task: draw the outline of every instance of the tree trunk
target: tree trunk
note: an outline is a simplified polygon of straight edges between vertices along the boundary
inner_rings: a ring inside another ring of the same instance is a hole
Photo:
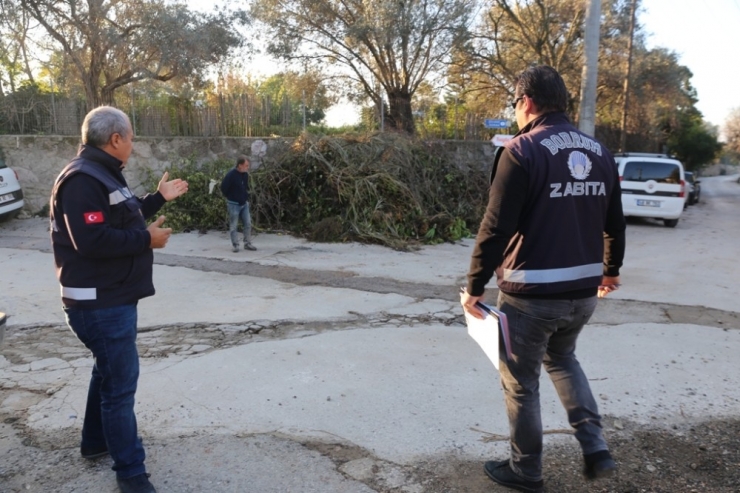
[[[85,81],[84,87],[85,91],[86,107],[86,111],[88,112],[100,105],[96,101],[97,97],[95,88],[90,85],[89,81]]]
[[[115,90],[107,87],[103,87],[101,91],[100,98],[100,104],[107,105],[113,105],[114,101],[113,94]]]
[[[99,82],[101,78],[102,71],[101,66],[103,64],[97,61],[100,57],[97,53],[93,53],[93,59],[89,65],[89,71],[86,73],[82,73],[85,87],[87,108],[88,112],[95,108],[105,104],[101,88]]]
[[[407,91],[401,90],[388,93],[389,105],[389,113],[386,118],[386,124],[391,128],[411,135],[415,135],[415,125],[411,109],[411,96]]]

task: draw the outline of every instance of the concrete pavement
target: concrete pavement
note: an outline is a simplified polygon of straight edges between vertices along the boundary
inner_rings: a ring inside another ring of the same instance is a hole
[[[398,252],[374,245],[317,244],[283,235],[260,234],[253,240],[259,251],[232,253],[224,232],[175,234],[165,250],[157,253],[155,271],[156,296],[140,302],[142,370],[136,410],[149,455],[147,466],[159,491],[362,492],[394,488],[412,492],[424,491],[423,481],[408,472],[414,463],[454,457],[480,460],[505,453],[508,432],[496,370],[465,332],[456,287],[463,284],[473,240],[427,247],[415,252]],[[737,207],[740,203],[740,185],[729,176],[702,180],[704,202],[687,210],[675,230],[650,221],[630,221],[622,289],[603,301],[580,341],[578,355],[590,378],[608,427],[623,427],[626,422],[659,427],[702,419],[740,415],[740,361],[735,356],[740,340],[736,297]],[[47,452],[74,470],[56,481],[62,491],[116,490],[107,461],[90,466],[77,457],[75,441],[81,425],[91,358],[64,326],[44,219],[29,219],[0,225],[0,310],[9,314],[5,343],[0,352],[0,415],[19,420]],[[1,451],[8,466],[0,466],[0,487],[4,477],[28,477],[29,491],[48,491],[49,479],[41,473],[19,472],[23,464],[13,459],[19,448],[10,441]],[[555,431],[569,427],[551,384],[542,382],[543,427]],[[547,440],[573,440],[557,432]],[[56,445],[46,443],[44,437],[55,437]]]

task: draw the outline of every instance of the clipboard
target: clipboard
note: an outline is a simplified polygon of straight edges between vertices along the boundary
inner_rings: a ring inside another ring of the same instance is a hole
[[[477,301],[476,306],[477,307],[497,320],[504,344],[507,361],[511,361],[513,357],[512,355],[509,328],[507,315],[503,312],[494,307],[485,304]]]
[[[485,314],[485,318],[481,320],[470,315],[466,311],[465,315],[468,329],[468,333],[479,345],[484,352],[493,363],[495,368],[499,370],[499,333],[504,344],[504,351],[507,362],[513,359],[511,348],[511,344],[507,315],[496,308],[477,301],[476,306]]]

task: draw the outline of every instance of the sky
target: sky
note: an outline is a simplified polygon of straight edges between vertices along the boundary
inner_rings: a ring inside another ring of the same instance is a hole
[[[643,27],[643,31],[648,34],[647,43],[648,48],[662,47],[670,49],[679,54],[679,63],[689,68],[693,74],[691,82],[697,93],[698,99],[696,106],[702,113],[705,120],[721,128],[732,110],[740,107],[740,0],[640,0],[642,5],[638,13],[638,21]],[[327,122],[330,126],[352,123],[358,119],[358,112],[349,105],[339,105],[330,109],[327,114]],[[212,4],[212,0],[188,0],[190,5],[200,10],[205,10]],[[280,67],[276,64],[259,61],[253,65],[263,67]]]
[[[642,0],[642,12],[638,11],[638,20],[643,26],[645,32],[653,34],[646,39],[648,48],[661,47],[668,48],[679,54],[679,63],[689,68],[693,74],[691,81],[698,95],[697,108],[710,123],[722,127],[733,108],[740,108],[740,0]]]

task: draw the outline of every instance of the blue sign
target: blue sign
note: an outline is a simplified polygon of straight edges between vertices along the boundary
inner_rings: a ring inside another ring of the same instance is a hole
[[[510,124],[508,120],[504,119],[485,119],[484,124],[485,128],[509,128]]]

